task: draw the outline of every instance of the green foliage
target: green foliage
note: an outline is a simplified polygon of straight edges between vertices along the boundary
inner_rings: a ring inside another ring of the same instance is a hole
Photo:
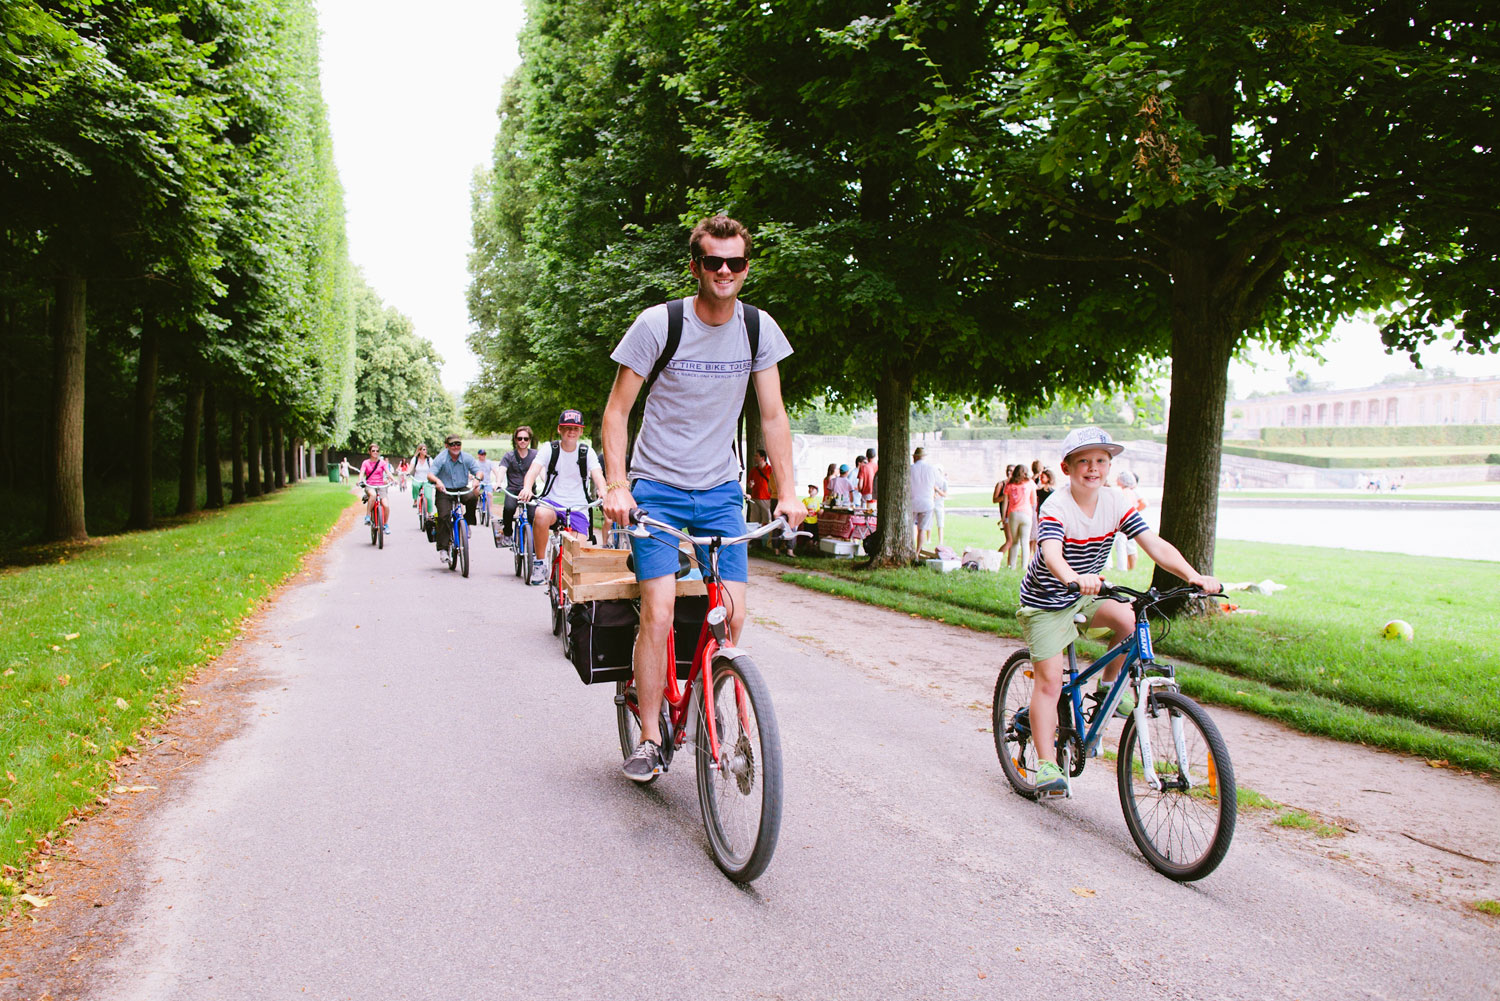
[[[1295,446],[1324,447],[1347,446],[1412,446],[1500,444],[1500,425],[1469,425],[1452,424],[1431,426],[1351,426],[1329,427],[1262,427],[1260,434],[1261,441],[1268,446]]]

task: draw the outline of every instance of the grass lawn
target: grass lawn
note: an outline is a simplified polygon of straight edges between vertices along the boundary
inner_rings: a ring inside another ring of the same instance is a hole
[[[196,517],[171,528],[102,538],[51,562],[0,572],[0,628],[7,641],[0,676],[0,747],[5,783],[0,801],[0,864],[18,866],[42,838],[52,840],[72,811],[91,803],[109,782],[113,760],[176,699],[179,683],[223,650],[264,597],[297,568],[303,555],[321,541],[343,508],[357,500],[345,487],[311,480],[268,497]],[[0,879],[0,901],[17,885]]]
[[[1203,667],[1184,669],[1183,688],[1199,698],[1255,711],[1311,732],[1447,760],[1469,767],[1500,772],[1500,648],[1491,645],[1500,628],[1493,595],[1500,583],[1500,564],[1219,540],[1215,575],[1226,581],[1275,580],[1288,588],[1273,595],[1235,593],[1230,601],[1259,613],[1175,621],[1156,645],[1159,652]],[[858,571],[850,561],[798,560],[799,564],[837,574],[837,580],[788,573],[794,583],[1004,635],[1020,636],[1015,618],[1020,572],[937,574],[924,569]],[[967,544],[998,547],[1000,536],[991,518],[948,516],[946,541],[960,551]],[[1404,618],[1416,629],[1413,643],[1382,640],[1378,630],[1390,618]],[[1109,575],[1122,583],[1144,588],[1149,582],[1152,566],[1144,556],[1135,571]]]

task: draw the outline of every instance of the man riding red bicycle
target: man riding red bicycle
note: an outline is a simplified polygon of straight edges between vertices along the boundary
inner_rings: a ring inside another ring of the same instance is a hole
[[[736,424],[748,384],[754,381],[766,444],[779,493],[774,512],[795,529],[807,514],[795,493],[789,420],[782,400],[778,363],[793,352],[782,330],[769,315],[737,300],[748,270],[752,236],[741,223],[722,215],[701,220],[690,235],[691,272],[699,284],[696,296],[653,307],[640,314],[611,355],[619,366],[603,419],[603,441],[607,479],[604,509],[611,521],[624,525],[637,507],[694,535],[738,536],[746,532],[739,462],[734,450]],[[676,595],[677,541],[658,530],[649,538],[630,538],[641,595],[641,619],[633,657],[642,739],[622,769],[632,781],[647,782],[662,771],[660,713],[668,660],[666,653]],[[748,561],[743,545],[724,550],[719,566],[732,609],[728,628],[732,644],[745,620]],[[627,419],[643,386],[646,394],[643,420],[626,473]]]

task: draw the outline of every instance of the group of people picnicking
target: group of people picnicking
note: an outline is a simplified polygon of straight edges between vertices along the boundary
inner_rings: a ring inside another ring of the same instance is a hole
[[[998,505],[1000,517],[997,523],[1004,533],[1004,541],[1000,548],[1008,568],[1025,567],[1037,554],[1039,543],[1038,534],[1041,508],[1055,491],[1056,475],[1035,458],[1029,466],[1021,463],[1006,466],[1004,478],[995,484],[991,500]],[[1132,472],[1121,470],[1116,475],[1114,485],[1122,492],[1129,510],[1140,513],[1148,506],[1137,491],[1138,481]],[[1134,570],[1139,548],[1130,537],[1116,533],[1111,550],[1117,569]]]

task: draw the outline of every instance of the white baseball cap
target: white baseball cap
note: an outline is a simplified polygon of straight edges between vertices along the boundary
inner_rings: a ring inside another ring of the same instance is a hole
[[[1093,426],[1088,426],[1070,431],[1063,441],[1062,449],[1064,462],[1076,452],[1096,448],[1105,450],[1111,457],[1120,455],[1124,450],[1123,446],[1113,442],[1109,434],[1100,428]]]

